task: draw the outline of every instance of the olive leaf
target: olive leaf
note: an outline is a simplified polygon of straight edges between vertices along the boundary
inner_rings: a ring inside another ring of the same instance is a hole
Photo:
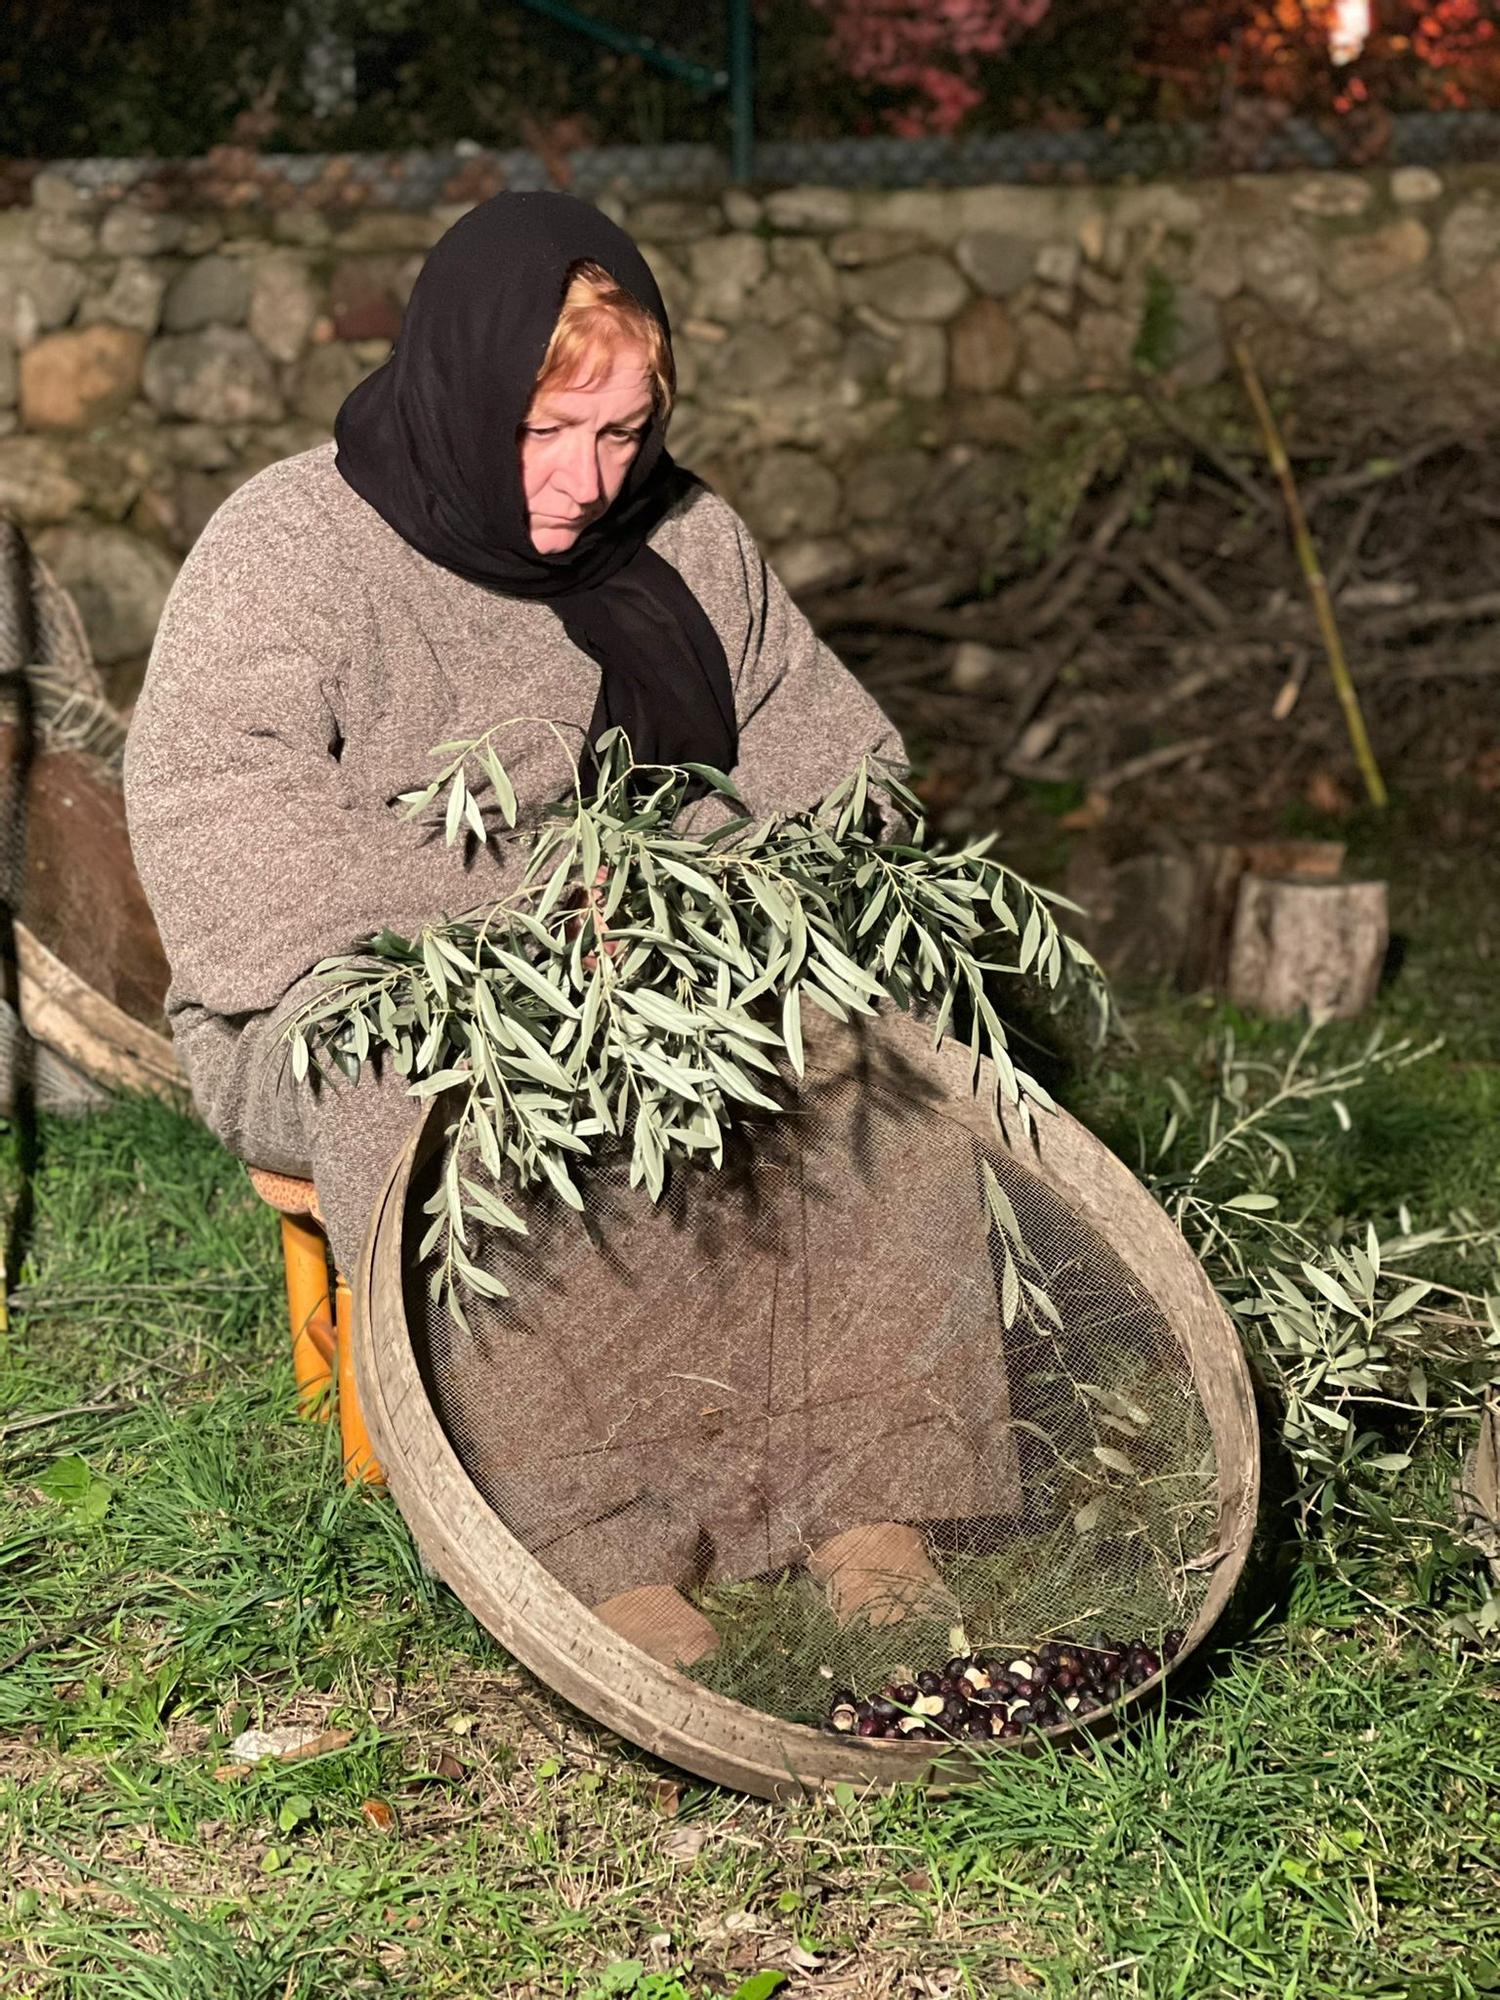
[[[326,1066],[353,1078],[386,1053],[415,1097],[451,1095],[450,1167],[432,1203],[421,1255],[441,1254],[437,1291],[461,1319],[460,1291],[503,1296],[503,1280],[478,1262],[480,1233],[521,1227],[518,1199],[547,1189],[575,1209],[585,1200],[574,1171],[614,1147],[628,1156],[630,1180],[659,1200],[672,1167],[694,1159],[721,1162],[726,1131],[745,1110],[778,1111],[777,1082],[803,1072],[803,1002],[845,1021],[891,1004],[928,1015],[935,1045],[961,1032],[997,1125],[1008,1108],[1030,1132],[1035,1114],[1055,1108],[1042,1085],[1014,1061],[995,981],[1030,968],[1058,997],[1083,1000],[1100,1034],[1110,1020],[1107,990],[1090,956],[1059,932],[1050,900],[992,854],[989,838],[948,853],[928,846],[919,803],[895,772],[867,759],[815,808],[754,821],[748,815],[699,837],[676,824],[694,783],[743,806],[730,777],[707,766],[641,766],[618,729],[601,736],[586,773],[574,763],[573,792],[524,824],[497,743],[520,719],[434,751],[444,761],[433,784],[402,795],[407,815],[440,821],[443,837],[514,846],[514,889],[492,905],[427,925],[412,939],[386,928],[318,968],[319,990],[287,1024],[294,1077],[323,1077]],[[1000,1303],[1007,1328],[1023,1310],[1057,1320],[1009,1202],[987,1161],[981,1175],[988,1216],[1004,1247]],[[480,796],[493,797],[499,817],[480,812]],[[546,723],[569,757],[565,733]]]

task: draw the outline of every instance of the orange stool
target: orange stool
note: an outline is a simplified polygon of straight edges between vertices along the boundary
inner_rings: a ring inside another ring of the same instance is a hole
[[[331,1258],[314,1184],[309,1180],[250,1167],[250,1179],[257,1195],[279,1213],[298,1408],[303,1416],[322,1422],[328,1419],[336,1386],[345,1480],[384,1484],[359,1405],[352,1358],[352,1296],[343,1276],[333,1268],[330,1297]]]

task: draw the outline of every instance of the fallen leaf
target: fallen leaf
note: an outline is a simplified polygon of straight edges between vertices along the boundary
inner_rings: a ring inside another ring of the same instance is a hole
[[[290,1725],[266,1731],[253,1729],[242,1732],[229,1746],[229,1757],[252,1764],[268,1759],[283,1763],[324,1755],[343,1748],[353,1740],[353,1732],[346,1729],[318,1729],[313,1727]]]
[[[903,1874],[899,1879],[904,1886],[915,1893],[925,1893],[932,1889],[932,1880],[929,1873],[924,1869],[916,1869]]]
[[[669,1859],[680,1864],[686,1864],[696,1859],[707,1842],[708,1830],[697,1826],[677,1826],[668,1831],[661,1842],[662,1849]]]
[[[229,1782],[249,1775],[253,1767],[251,1764],[243,1762],[230,1762],[218,1766],[211,1775],[217,1782]]]
[[[674,1780],[664,1778],[653,1781],[649,1788],[650,1794],[658,1810],[666,1817],[676,1817],[680,1809],[684,1794],[684,1787]]]
[[[1080,805],[1061,815],[1056,823],[1064,830],[1090,830],[1102,823],[1110,815],[1111,805],[1109,794],[1098,790],[1090,790]]]
[[[1310,776],[1305,789],[1306,801],[1314,810],[1332,816],[1342,816],[1352,810],[1352,800],[1346,788],[1334,774],[1325,770],[1317,770]]]
[[[444,1751],[439,1754],[433,1769],[410,1773],[403,1781],[402,1789],[406,1791],[419,1791],[435,1784],[459,1780],[466,1775],[467,1767],[449,1752]]]
[[[374,1829],[381,1832],[390,1832],[395,1824],[395,1815],[389,1804],[380,1799],[371,1797],[364,1800],[360,1808],[362,1817]]]

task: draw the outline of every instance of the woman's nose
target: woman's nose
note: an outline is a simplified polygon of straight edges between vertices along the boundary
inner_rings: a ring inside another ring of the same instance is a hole
[[[562,467],[562,482],[575,506],[592,505],[602,490],[597,440],[586,434],[578,434],[572,439]]]

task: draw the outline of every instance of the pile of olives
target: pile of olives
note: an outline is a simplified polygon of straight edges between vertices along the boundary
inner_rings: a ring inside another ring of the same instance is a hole
[[[847,1689],[835,1692],[824,1726],[830,1731],[870,1739],[918,1741],[1019,1738],[1029,1730],[1056,1727],[1087,1720],[1157,1675],[1179,1652],[1185,1635],[1176,1629],[1163,1635],[1159,1654],[1146,1640],[1116,1641],[1100,1635],[1087,1643],[1062,1638],[1013,1656],[1009,1651],[957,1654],[940,1669],[915,1672],[899,1667],[874,1695],[863,1699]]]

